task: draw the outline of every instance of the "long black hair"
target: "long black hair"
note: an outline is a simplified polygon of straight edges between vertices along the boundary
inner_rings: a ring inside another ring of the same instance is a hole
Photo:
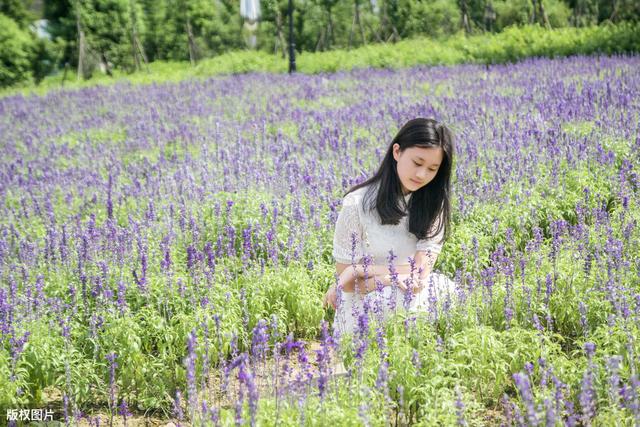
[[[429,118],[416,118],[407,122],[398,132],[391,142],[384,158],[378,170],[373,177],[349,189],[345,195],[362,187],[372,184],[363,198],[363,208],[372,211],[376,209],[383,225],[388,224],[397,225],[406,214],[405,208],[409,211],[409,229],[419,240],[433,238],[444,229],[444,240],[448,236],[451,216],[450,195],[450,180],[454,153],[453,136],[450,130],[443,124]],[[441,147],[443,151],[443,160],[434,179],[424,186],[411,194],[408,205],[405,205],[401,184],[397,171],[397,163],[393,156],[393,146],[399,144],[401,152],[413,146],[426,148]],[[371,199],[377,187],[378,189],[375,199]],[[436,221],[441,214],[443,221]]]

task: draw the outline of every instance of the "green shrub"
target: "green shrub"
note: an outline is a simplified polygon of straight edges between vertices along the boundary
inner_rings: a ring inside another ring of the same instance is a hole
[[[26,81],[31,79],[31,72],[32,60],[34,52],[34,42],[32,36],[28,33],[20,29],[16,23],[11,19],[3,14],[0,14],[0,87],[12,85],[19,82]]]

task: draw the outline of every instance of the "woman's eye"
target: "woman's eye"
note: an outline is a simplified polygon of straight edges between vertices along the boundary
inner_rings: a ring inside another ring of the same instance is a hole
[[[414,164],[417,166],[421,166],[421,165],[414,161]]]

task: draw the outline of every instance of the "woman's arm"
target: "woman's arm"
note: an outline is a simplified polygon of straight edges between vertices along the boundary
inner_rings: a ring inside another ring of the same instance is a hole
[[[407,288],[404,282],[413,279],[413,283],[409,283],[409,287],[413,286],[418,291],[422,289],[423,285],[422,280],[426,279],[431,272],[437,258],[437,254],[429,251],[417,251],[414,257],[415,262],[413,268],[413,275],[411,264],[406,264],[394,265],[391,272],[388,265],[369,265],[365,273],[364,264],[360,264],[350,265],[343,270],[339,279],[343,286],[343,291],[348,292],[356,292],[356,280],[358,293],[367,293],[377,289],[379,281],[383,287],[394,284],[392,273],[397,275],[395,283],[405,290]],[[365,275],[368,277],[365,284]]]
[[[414,275],[419,275],[422,280],[430,274],[437,259],[437,254],[429,251],[416,251],[414,258],[415,263],[413,269]],[[367,268],[367,275],[370,277],[384,276],[392,274],[388,265],[369,265]],[[392,267],[398,275],[410,275],[412,269],[410,264],[399,264]],[[356,276],[361,279],[365,278],[364,264],[356,264],[355,267]]]

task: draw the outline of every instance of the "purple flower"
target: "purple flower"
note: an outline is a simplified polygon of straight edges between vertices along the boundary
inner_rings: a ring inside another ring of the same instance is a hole
[[[618,373],[621,365],[622,357],[618,355],[607,357],[607,366],[609,373],[609,385],[610,401],[617,406],[619,402],[620,394],[620,377]]]
[[[416,275],[416,265],[414,257],[408,257],[408,261],[410,266],[410,274],[408,278],[404,282],[407,290],[404,292],[403,305],[404,309],[409,309],[409,308],[414,297],[414,294],[412,288],[419,277],[420,274]]]
[[[321,326],[321,345],[319,350],[316,350],[316,360],[318,364],[318,369],[319,373],[318,382],[319,395],[322,401],[325,397],[326,393],[326,387],[329,377],[331,374],[331,350],[335,345],[331,335],[328,330],[328,323],[323,320]]]
[[[412,353],[412,355],[411,360],[414,367],[418,372],[421,370],[422,366],[420,355],[418,351],[414,349]]]
[[[513,403],[511,402],[506,394],[505,393],[501,399],[501,403],[504,410],[504,414],[505,422],[503,425],[514,425],[513,421],[514,415],[511,411],[515,408],[514,407]],[[522,422],[521,425],[523,424]]]
[[[266,320],[260,319],[258,323],[254,328],[252,332],[251,355],[259,360],[264,360],[268,349],[269,336],[267,332],[267,325]]]
[[[515,373],[513,377],[521,398],[526,408],[527,420],[529,425],[538,425],[538,419],[534,404],[534,401],[530,383],[529,376],[521,373]]]
[[[596,350],[595,344],[591,342],[586,342],[584,345],[584,349],[588,358],[591,359],[595,353],[595,348]]]
[[[587,313],[587,309],[586,304],[582,301],[580,301],[579,304],[578,308],[580,313],[580,321],[584,336],[588,336],[588,328]]]
[[[545,423],[546,427],[554,427],[556,424],[556,417],[555,408],[552,402],[549,398],[545,398],[544,400],[545,416]]]
[[[388,302],[388,307],[390,312],[394,312],[396,308],[397,299],[396,298],[396,291],[397,293],[399,283],[397,270],[395,269],[395,265],[394,260],[398,257],[394,254],[393,250],[389,250],[389,254],[387,258],[390,277],[391,281],[390,285],[392,286],[392,296]]]
[[[629,380],[629,384],[622,387],[621,393],[623,405],[634,415],[634,417],[637,424],[640,420],[640,402],[639,397],[640,385],[640,381],[635,373]]]
[[[31,333],[29,330],[22,335],[22,337],[18,338],[11,337],[9,340],[11,350],[11,354],[13,362],[14,368],[17,361],[24,349],[25,344],[26,344]]]
[[[184,417],[182,409],[181,398],[181,394],[180,390],[177,390],[176,393],[173,405],[173,412],[175,416],[178,420],[183,420]]]
[[[388,363],[385,359],[380,365],[378,369],[378,373],[376,381],[375,386],[377,390],[381,390],[387,401],[390,400],[388,388]]]
[[[457,424],[460,426],[466,426],[467,423],[464,417],[465,407],[460,390],[459,386],[456,386],[455,390],[456,392],[456,399],[455,404],[456,410]]]
[[[187,355],[184,361],[185,368],[186,368],[187,389],[189,402],[189,407],[191,414],[191,420],[195,419],[194,412],[196,410],[197,396],[196,371],[196,364],[197,356],[196,352],[197,340],[196,330],[193,328],[187,338]]]
[[[112,191],[113,181],[112,174],[110,173],[108,178],[107,193],[107,216],[109,219],[113,219],[113,210],[112,195]]]
[[[121,315],[123,315],[127,308],[126,295],[126,285],[121,280],[118,285],[117,298],[117,302]]]
[[[189,244],[187,248],[187,270],[191,273],[195,265],[197,258],[196,250],[193,244]]]
[[[589,362],[581,383],[581,389],[579,395],[579,400],[582,411],[582,421],[585,425],[589,425],[596,412],[596,392],[594,384],[594,370],[595,368],[592,359],[595,352],[595,344],[587,341],[584,346]]]
[[[256,426],[256,419],[259,397],[258,389],[255,383],[254,376],[250,370],[247,363],[247,358],[243,357],[239,366],[239,370],[238,377],[240,384],[244,384],[247,390],[249,399],[248,403],[250,412],[250,426]],[[240,410],[241,412],[241,405]]]
[[[213,246],[211,242],[207,242],[204,247],[204,251],[206,255],[206,258],[207,266],[211,269],[212,273],[214,272],[216,263],[215,260],[215,255],[213,251]]]
[[[524,365],[525,370],[526,370],[528,375],[531,376],[533,375],[534,369],[534,364],[531,362],[526,362]]]
[[[163,271],[167,272],[170,268],[172,264],[170,251],[168,247],[167,246],[164,250],[164,257],[162,261],[161,262],[161,266],[163,270]]]
[[[133,414],[129,411],[129,409],[128,405],[125,399],[122,399],[118,409],[118,413],[123,417],[123,422],[125,426],[126,427],[127,423],[127,417],[129,417]]]
[[[109,399],[109,406],[112,411],[115,411],[115,406],[117,401],[115,395],[115,370],[118,365],[116,361],[117,355],[115,352],[113,352],[106,355],[106,359],[110,362],[109,370],[110,374],[109,381],[109,392],[110,390]]]

